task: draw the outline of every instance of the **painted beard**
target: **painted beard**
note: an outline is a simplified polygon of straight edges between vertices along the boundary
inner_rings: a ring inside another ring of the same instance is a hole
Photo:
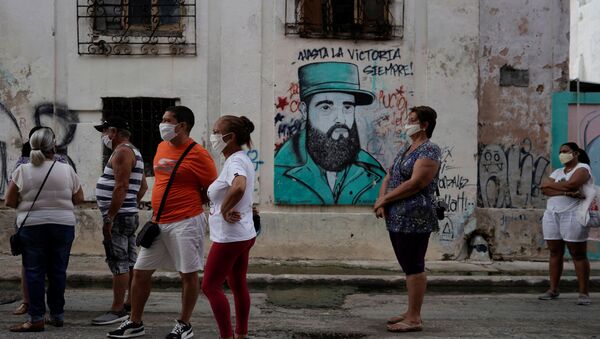
[[[346,124],[337,124],[333,126],[325,133],[320,131],[312,126],[309,119],[307,122],[307,137],[306,141],[307,151],[317,165],[328,171],[338,171],[342,170],[353,162],[360,150],[360,142],[356,122],[351,129]],[[334,132],[338,139],[333,138]]]

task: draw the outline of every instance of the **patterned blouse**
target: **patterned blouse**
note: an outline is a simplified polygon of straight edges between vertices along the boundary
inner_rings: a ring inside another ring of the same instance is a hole
[[[429,233],[437,229],[438,225],[438,221],[435,210],[436,190],[438,182],[438,175],[437,173],[431,183],[421,191],[409,197],[392,202],[385,207],[386,211],[386,224],[388,231],[392,232],[409,233]],[[410,153],[405,155],[410,145],[407,144],[401,148],[393,163],[392,167],[389,170],[390,179],[388,185],[387,192],[391,191],[399,186],[404,182],[411,178],[415,162],[420,159],[429,159],[440,162],[441,158],[441,150],[437,145],[428,140]]]

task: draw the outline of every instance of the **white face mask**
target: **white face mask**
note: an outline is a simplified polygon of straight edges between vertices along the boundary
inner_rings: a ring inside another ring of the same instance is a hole
[[[220,154],[226,148],[227,144],[228,143],[224,141],[223,137],[232,133],[228,133],[224,135],[220,134],[211,134],[209,139],[211,143],[211,145],[214,151]]]
[[[572,153],[560,153],[559,156],[559,160],[563,165],[571,161],[574,157]]]
[[[101,138],[102,138],[102,141],[105,146],[106,147],[111,150],[112,150],[112,141],[107,134],[103,134]]]
[[[417,133],[421,131],[421,127],[420,124],[407,124],[404,126],[404,130],[407,136],[410,137]]]
[[[166,141],[170,141],[178,135],[175,131],[175,127],[176,125],[168,123],[160,123],[159,126],[160,134],[162,139]]]

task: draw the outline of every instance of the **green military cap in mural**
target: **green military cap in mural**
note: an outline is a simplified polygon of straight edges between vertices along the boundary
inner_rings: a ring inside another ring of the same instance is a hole
[[[311,95],[326,92],[341,92],[354,95],[356,100],[355,105],[368,105],[372,103],[374,99],[373,93],[360,89],[358,67],[352,63],[332,62],[321,62],[304,65],[298,69],[298,74],[301,100]]]

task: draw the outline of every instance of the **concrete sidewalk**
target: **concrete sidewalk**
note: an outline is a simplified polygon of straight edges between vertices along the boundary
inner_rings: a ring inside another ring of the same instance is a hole
[[[314,260],[276,261],[251,258],[248,279],[250,286],[283,285],[328,285],[333,284],[372,288],[396,287],[404,284],[405,278],[396,261],[318,261]],[[449,288],[498,287],[515,288],[542,287],[548,285],[548,263],[524,261],[480,263],[460,261],[428,261],[426,264],[430,288]],[[70,285],[85,287],[89,285],[108,285],[112,278],[102,256],[71,255],[68,271],[68,280]],[[14,257],[3,253],[0,257],[0,282],[16,282],[20,280],[21,257]],[[157,271],[155,275],[155,283],[165,287],[178,286],[179,277],[176,272],[165,272]],[[572,263],[565,261],[562,285],[575,287],[576,279]],[[591,285],[592,291],[600,289],[600,262],[591,262]]]

